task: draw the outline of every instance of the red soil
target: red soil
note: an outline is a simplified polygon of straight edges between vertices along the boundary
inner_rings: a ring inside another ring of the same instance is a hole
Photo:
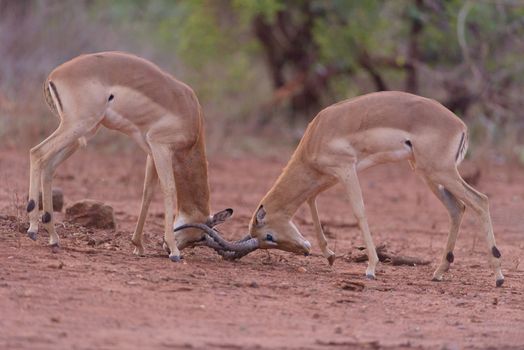
[[[363,243],[341,186],[337,186],[319,197],[320,216],[329,234],[330,245],[339,257],[332,268],[319,254],[309,213],[304,206],[298,211],[295,222],[313,244],[316,255],[305,257],[282,252],[258,251],[237,262],[225,261],[211,250],[200,248],[184,250],[184,263],[172,263],[161,249],[162,221],[162,201],[157,193],[146,224],[146,258],[133,256],[130,240],[140,205],[144,156],[102,155],[94,147],[75,155],[58,170],[54,185],[63,188],[67,204],[86,197],[101,200],[115,207],[118,230],[89,230],[61,222],[64,215],[56,214],[63,249],[55,255],[47,246],[47,233],[42,229],[36,243],[26,237],[25,199],[28,181],[27,154],[17,152],[0,151],[0,349],[75,349],[254,348],[307,349],[414,348],[451,349],[524,348],[524,263],[521,258],[524,246],[524,171],[502,167],[485,168],[477,189],[489,195],[497,243],[501,251],[506,282],[502,288],[495,288],[494,275],[489,267],[483,234],[473,215],[467,210],[455,252],[455,261],[443,282],[431,282],[431,276],[441,256],[448,230],[448,218],[444,209],[406,164],[376,167],[360,175],[371,229],[376,244],[387,242],[390,251],[431,260],[432,265],[415,267],[379,265],[376,282],[364,279],[365,264],[349,262],[344,256]],[[251,213],[281,171],[287,159],[266,160],[247,158],[210,160],[210,176],[213,210],[234,207],[235,215],[221,229],[231,239],[244,236]]]

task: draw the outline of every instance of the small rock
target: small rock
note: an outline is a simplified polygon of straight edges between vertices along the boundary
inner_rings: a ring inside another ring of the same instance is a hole
[[[258,283],[254,281],[250,283],[249,286],[249,287],[253,288],[257,288],[260,286],[257,284]]]
[[[62,261],[58,261],[58,262],[51,264],[48,265],[49,268],[62,269],[64,267],[64,263]]]
[[[337,334],[342,334],[342,327],[338,326],[336,327],[334,332]]]
[[[360,291],[364,290],[365,286],[366,285],[362,282],[358,281],[348,281],[340,284],[340,288],[344,290],[356,291]]]
[[[29,229],[29,224],[26,220],[26,222],[21,222],[23,223],[18,224],[18,232],[26,234],[28,229]]]
[[[77,202],[66,208],[66,215],[65,217],[66,221],[84,226],[105,229],[115,229],[116,227],[113,208],[99,201],[86,199]]]
[[[297,268],[297,271],[301,273],[303,273],[307,272],[307,269],[301,266]]]
[[[64,203],[63,191],[59,188],[53,188],[52,191],[52,199],[53,211],[56,212],[61,212],[63,207]],[[42,194],[40,191],[39,196],[39,210],[43,210],[42,198]]]
[[[475,323],[482,323],[482,320],[481,319],[476,317],[472,317],[471,319],[470,317],[470,322]]]
[[[196,270],[195,270],[194,274],[200,276],[206,276],[206,271],[203,269],[198,269]]]

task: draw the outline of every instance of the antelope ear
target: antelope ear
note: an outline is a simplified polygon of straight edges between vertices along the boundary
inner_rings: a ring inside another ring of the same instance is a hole
[[[210,227],[213,227],[220,224],[224,222],[230,217],[231,217],[233,213],[233,209],[229,208],[226,209],[216,213],[210,218],[206,224]]]
[[[255,225],[258,227],[265,225],[265,220],[266,212],[262,204],[260,206],[257,211],[255,217]]]

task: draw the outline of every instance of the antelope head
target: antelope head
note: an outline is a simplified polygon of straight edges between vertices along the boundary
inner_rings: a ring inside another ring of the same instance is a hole
[[[293,223],[288,220],[280,219],[277,215],[273,218],[266,217],[266,212],[262,204],[255,214],[250,224],[249,232],[243,239],[231,242],[224,239],[218,231],[213,226],[215,225],[194,223],[185,224],[176,228],[175,232],[188,228],[198,228],[205,232],[205,237],[197,244],[207,246],[213,248],[226,259],[238,259],[258,249],[278,249],[307,255],[310,253],[311,245],[300,233]]]
[[[267,213],[263,205],[260,205],[252,219],[249,228],[249,232],[250,236],[255,238],[259,243],[261,249],[278,249],[290,252],[309,255],[311,248],[310,242],[305,239],[290,219],[284,215],[279,215],[279,213]]]
[[[205,234],[200,226],[203,225],[212,228],[225,222],[233,213],[233,209],[228,208],[209,216],[206,220],[202,220],[201,224],[190,226],[192,225],[185,225],[187,219],[180,216],[178,220],[175,220],[174,225],[175,236],[178,249],[182,250],[188,247],[198,245],[205,245]],[[183,228],[189,228],[186,230]]]
[[[191,245],[207,246],[215,250],[226,259],[236,259],[248,254],[260,247],[257,240],[248,236],[238,241],[230,242],[224,239],[215,227],[228,219],[233,213],[232,209],[228,208],[211,216],[206,223],[189,223],[179,226],[174,229],[174,233],[187,229],[198,229],[204,232],[204,236],[199,239],[200,240],[193,241]]]

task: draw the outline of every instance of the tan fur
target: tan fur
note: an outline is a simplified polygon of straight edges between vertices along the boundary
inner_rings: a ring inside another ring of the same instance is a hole
[[[29,198],[36,202],[38,208],[38,192],[42,187],[44,212],[52,213],[51,192],[51,182],[54,169],[102,126],[123,132],[133,138],[148,155],[144,193],[140,214],[133,238],[137,254],[143,254],[142,230],[154,186],[159,181],[164,194],[165,214],[165,226],[164,239],[169,249],[171,257],[179,257],[179,251],[172,229],[173,221],[173,196],[176,189],[177,203],[177,214],[182,213],[193,222],[205,222],[209,217],[209,194],[202,111],[197,98],[191,88],[164,72],[147,60],[123,52],[101,52],[77,57],[61,65],[51,72],[44,86],[44,96],[51,110],[60,117],[61,121],[56,131],[39,145],[31,149],[30,155],[31,161]],[[176,237],[181,248],[202,236],[200,230],[186,230]],[[38,227],[38,210],[29,212],[30,226],[28,232],[36,234]],[[59,244],[52,220],[44,225],[50,234],[50,245]]]
[[[486,196],[473,189],[462,180],[455,166],[464,158],[467,146],[467,129],[464,123],[450,111],[436,101],[407,93],[391,92],[373,93],[338,103],[323,110],[311,122],[295,152],[277,181],[260,203],[265,212],[263,225],[257,221],[258,209],[254,214],[250,224],[250,234],[259,239],[261,248],[274,248],[274,244],[264,243],[268,233],[277,241],[276,248],[301,253],[309,253],[309,244],[290,221],[301,203],[308,202],[311,210],[316,233],[323,254],[332,265],[335,255],[329,248],[319,221],[315,200],[318,194],[337,183],[341,183],[347,192],[349,201],[356,217],[369,253],[369,262],[366,274],[374,279],[378,259],[367,222],[357,172],[381,163],[408,160],[419,174],[427,181],[430,188],[445,205],[449,211],[452,224],[448,241],[441,263],[435,272],[434,279],[441,280],[443,272],[450,267],[445,255],[453,250],[464,205],[473,208],[483,223],[489,250],[496,246]],[[500,268],[500,259],[490,257],[497,279],[501,283],[503,278]]]

